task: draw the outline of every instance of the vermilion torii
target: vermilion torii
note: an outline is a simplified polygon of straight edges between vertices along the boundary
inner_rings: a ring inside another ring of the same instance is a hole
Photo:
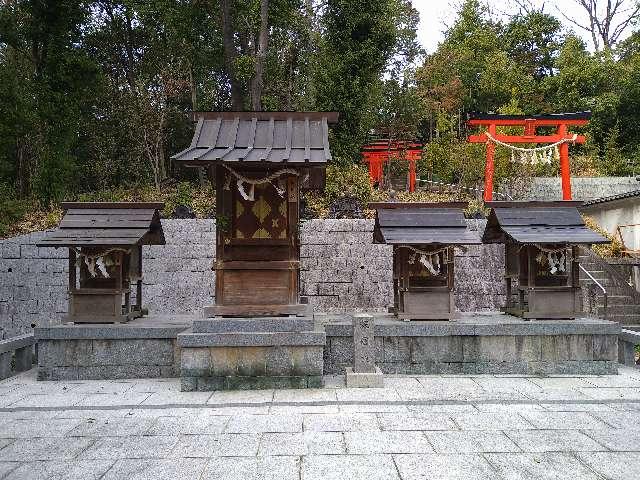
[[[513,144],[557,144],[559,151],[563,200],[572,200],[569,159],[569,143],[584,144],[586,136],[569,133],[569,126],[586,126],[591,118],[591,112],[563,113],[535,116],[506,115],[496,114],[470,114],[468,118],[468,125],[473,127],[480,126],[485,127],[487,131],[467,137],[470,143],[486,143],[485,183],[484,200],[490,202],[493,198],[493,191],[494,159],[496,143]],[[505,135],[497,132],[498,126],[519,127],[524,127],[524,133],[520,135]],[[555,127],[555,133],[548,135],[540,135],[536,132],[538,127]]]

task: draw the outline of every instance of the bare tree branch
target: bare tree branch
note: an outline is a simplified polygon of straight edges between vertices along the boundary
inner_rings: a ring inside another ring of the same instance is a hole
[[[569,22],[579,28],[588,32],[591,36],[595,51],[599,51],[601,48],[613,48],[620,39],[622,35],[640,15],[640,4],[630,5],[626,4],[631,0],[606,0],[606,4],[603,9],[599,8],[598,0],[573,0],[587,14],[588,20],[588,24],[584,24],[579,22],[558,9],[561,15]],[[519,2],[528,0],[515,0]]]

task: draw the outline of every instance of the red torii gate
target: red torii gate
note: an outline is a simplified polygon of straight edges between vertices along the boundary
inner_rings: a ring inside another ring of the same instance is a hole
[[[572,200],[569,159],[569,142],[583,144],[586,140],[584,136],[569,134],[568,126],[582,126],[587,125],[591,117],[591,112],[579,112],[577,113],[564,113],[535,116],[505,115],[495,114],[470,114],[468,120],[468,126],[485,126],[489,134],[494,139],[500,142],[511,144],[533,143],[552,144],[563,141],[558,147],[560,156],[560,165],[562,184],[563,200]],[[485,187],[484,200],[490,202],[493,198],[493,186],[495,143],[484,133],[468,136],[469,143],[486,143]],[[497,133],[497,126],[524,127],[524,135],[506,135]],[[556,128],[556,133],[549,135],[538,135],[536,129],[540,127],[552,127]]]
[[[368,164],[370,180],[372,184],[383,182],[383,165],[391,159],[397,159],[409,161],[409,191],[414,193],[416,185],[416,163],[421,157],[422,149],[423,145],[419,142],[403,140],[377,140],[363,146],[361,150],[364,162]]]

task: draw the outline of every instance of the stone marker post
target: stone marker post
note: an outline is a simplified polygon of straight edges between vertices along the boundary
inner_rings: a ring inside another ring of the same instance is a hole
[[[379,368],[375,366],[375,339],[374,332],[375,328],[374,317],[368,314],[354,314],[353,319],[354,361],[354,368],[346,367],[346,379],[347,387],[383,387],[383,375]]]
[[[374,320],[372,315],[362,314],[355,314],[353,318],[354,359],[354,366],[353,371],[356,373],[370,373],[375,372],[375,355],[374,324]]]

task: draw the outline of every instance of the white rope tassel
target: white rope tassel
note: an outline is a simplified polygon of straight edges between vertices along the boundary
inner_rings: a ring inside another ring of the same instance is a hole
[[[555,274],[557,270],[556,264],[555,255],[554,253],[547,253],[547,257],[550,268],[550,273]]]
[[[234,176],[238,179],[237,182],[238,191],[245,200],[250,201],[254,201],[254,186],[268,183],[272,184],[280,196],[284,198],[286,191],[286,183],[283,188],[279,179],[277,187],[272,181],[284,175],[288,175],[299,176],[299,172],[293,169],[281,169],[266,177],[256,179],[247,177],[239,173],[228,166],[224,165],[225,168]],[[248,194],[243,186],[246,182],[250,186]]]
[[[84,261],[88,271],[93,278],[97,277],[96,268],[96,259],[94,258],[90,258],[85,256]]]
[[[104,278],[110,278],[104,261],[103,261],[102,257],[99,257],[96,261],[95,263],[98,269]]]
[[[100,253],[94,254],[87,254],[76,248],[70,247],[75,251],[78,256],[76,264],[78,267],[82,258],[90,275],[94,278],[98,276],[97,268],[104,278],[110,278],[107,267],[116,264],[109,256],[110,253],[115,252],[122,252],[127,254],[131,252],[131,249],[116,248],[112,248]]]
[[[539,163],[544,163],[548,164],[552,163],[553,159],[559,159],[559,146],[565,143],[575,143],[579,135],[574,134],[571,139],[563,139],[555,143],[539,147],[529,148],[517,147],[501,141],[492,136],[488,131],[484,131],[485,134],[489,140],[495,144],[508,148],[511,152],[511,157],[514,161],[516,151],[519,153],[519,161],[524,164],[529,164],[533,165]]]
[[[420,262],[432,275],[437,276],[439,272],[434,268],[431,258],[427,258],[427,256],[425,255],[420,255]]]
[[[249,188],[249,193],[246,192],[243,185],[243,181],[239,179],[237,182],[238,191],[245,201],[254,201],[254,185],[251,184]]]

